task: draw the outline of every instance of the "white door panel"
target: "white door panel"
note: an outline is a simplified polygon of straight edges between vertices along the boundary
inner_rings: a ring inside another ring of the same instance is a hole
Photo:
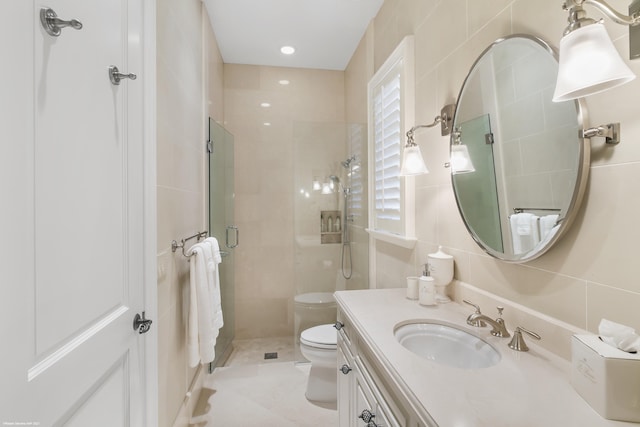
[[[1,354],[0,423],[5,425],[78,426],[141,426],[145,425],[145,374],[145,366],[145,337],[132,329],[134,314],[144,310],[144,282],[145,243],[143,210],[145,197],[144,167],[142,22],[144,0],[52,0],[46,3],[10,0],[9,13],[23,20],[10,28],[12,37],[31,50],[30,54],[12,58],[25,79],[15,79],[16,92],[30,99],[22,113],[29,129],[8,122],[2,129],[4,141],[17,144],[6,152],[20,164],[2,172],[2,182],[12,179],[12,186],[3,190],[3,203],[23,209],[22,217],[2,218],[2,234],[16,227],[25,241],[18,243],[13,264],[2,256],[2,321],[15,320],[11,328],[2,328],[2,338],[12,352]],[[41,28],[39,15],[41,7],[52,7],[62,20],[77,19],[84,25],[81,30],[63,28],[60,37],[52,37]],[[111,85],[107,71],[112,64],[124,72],[141,73],[137,81],[123,80],[119,86]],[[22,107],[16,94],[9,90],[10,97],[0,96],[0,114],[10,117],[11,108]],[[12,52],[3,42],[3,55]]]
[[[62,19],[76,18],[84,24],[81,30],[65,28],[59,37],[51,37],[39,25],[36,29],[36,54],[35,58],[37,107],[35,125],[35,226],[36,353],[39,357],[56,349],[117,306],[128,304],[128,278],[125,270],[127,231],[124,225],[127,214],[125,177],[127,141],[123,124],[125,85],[115,87],[109,80],[107,71],[110,64],[121,65],[126,59],[126,52],[123,48],[127,28],[121,24],[123,15],[121,2],[59,0],[45,4],[54,9]],[[36,11],[46,5],[36,3]]]

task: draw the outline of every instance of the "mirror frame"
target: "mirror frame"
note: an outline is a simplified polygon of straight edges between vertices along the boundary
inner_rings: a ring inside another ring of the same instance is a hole
[[[451,170],[451,183],[458,210],[467,230],[476,243],[490,256],[508,263],[524,263],[536,259],[548,251],[568,230],[576,217],[584,196],[588,179],[590,164],[590,149],[589,140],[579,135],[577,140],[579,159],[576,174],[576,180],[572,197],[563,215],[557,221],[561,223],[554,236],[539,244],[531,251],[524,254],[514,255],[509,255],[487,246],[472,230],[466,220],[456,192],[453,170]],[[558,52],[543,40],[535,36],[527,34],[513,34],[496,40],[483,51],[473,63],[459,91],[452,127],[457,122],[458,114],[458,106],[468,82],[478,65],[485,55],[497,46],[506,41],[518,38],[528,40],[537,44],[550,54],[554,60],[558,63]],[[584,100],[581,98],[574,101],[577,115],[577,123],[580,130],[588,128],[588,115]],[[450,139],[450,154],[456,133],[452,132]]]

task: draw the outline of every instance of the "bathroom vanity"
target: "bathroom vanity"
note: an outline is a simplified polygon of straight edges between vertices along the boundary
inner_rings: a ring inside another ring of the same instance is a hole
[[[575,391],[570,383],[570,363],[537,345],[525,336],[531,351],[518,353],[507,346],[511,338],[498,338],[490,334],[491,327],[476,328],[466,324],[466,319],[473,309],[453,302],[426,308],[405,298],[405,289],[379,289],[375,290],[341,291],[335,293],[338,309],[338,400],[339,426],[456,427],[606,427],[638,426],[638,424],[606,420],[596,413]],[[430,360],[411,351],[401,345],[394,333],[402,325],[426,322],[446,325],[482,341],[482,346],[499,353],[498,360],[480,368],[452,367],[446,360]],[[517,325],[506,324],[511,333]],[[491,307],[482,307],[487,313]]]

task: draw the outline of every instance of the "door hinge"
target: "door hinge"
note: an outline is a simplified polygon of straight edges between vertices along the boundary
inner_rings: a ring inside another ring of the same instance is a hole
[[[485,135],[485,143],[488,144],[494,144],[494,137],[493,133],[488,133],[486,134]]]
[[[208,154],[209,153],[213,153],[213,144],[210,140],[206,142],[206,146]]]

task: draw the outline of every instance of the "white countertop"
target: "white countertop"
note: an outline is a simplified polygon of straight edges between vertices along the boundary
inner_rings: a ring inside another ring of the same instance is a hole
[[[431,417],[442,427],[606,427],[640,426],[636,423],[617,422],[604,419],[574,390],[570,382],[570,363],[535,344],[535,340],[524,334],[525,340],[530,348],[530,352],[515,352],[507,346],[510,339],[490,336],[491,327],[477,328],[466,325],[466,317],[474,311],[472,307],[464,307],[454,302],[431,307],[420,306],[417,302],[406,299],[406,290],[402,288],[335,292],[336,300],[359,334],[389,373],[416,405],[423,418]],[[488,368],[468,370],[445,366],[420,357],[401,346],[394,337],[394,328],[400,321],[434,319],[454,324],[492,344],[502,355],[499,364]],[[518,325],[506,325],[510,332]]]

